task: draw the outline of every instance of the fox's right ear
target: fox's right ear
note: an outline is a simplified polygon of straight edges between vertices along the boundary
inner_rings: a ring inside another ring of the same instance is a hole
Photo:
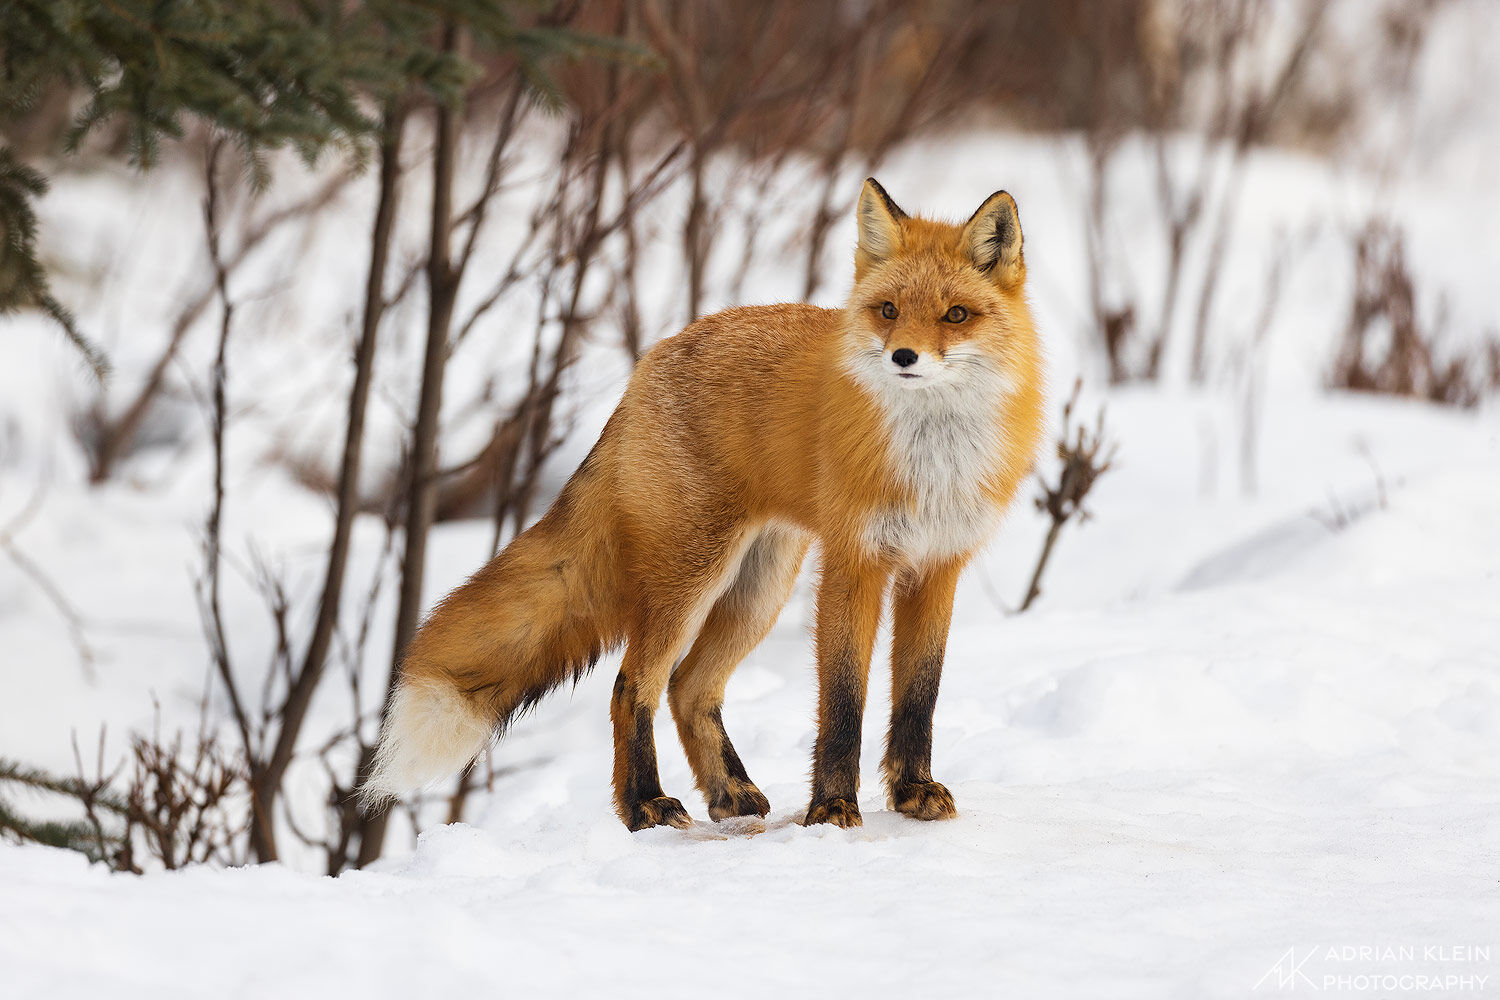
[[[856,252],[856,278],[863,275],[867,269],[889,259],[901,246],[900,221],[908,216],[890,197],[882,186],[873,177],[866,179],[858,202],[857,217],[859,237]]]

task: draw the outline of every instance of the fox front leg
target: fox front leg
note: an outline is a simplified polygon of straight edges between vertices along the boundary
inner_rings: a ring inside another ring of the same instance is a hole
[[[883,764],[889,807],[910,817],[922,820],[948,819],[958,814],[949,790],[931,777],[932,724],[957,580],[963,564],[954,562],[898,581],[893,591],[894,617],[892,652],[892,713]]]
[[[811,800],[804,824],[830,823],[843,827],[859,826],[863,823],[857,803],[861,731],[869,668],[879,618],[886,575],[884,569],[856,559],[843,559],[827,554],[818,593],[816,633],[819,690],[818,729],[814,750]]]

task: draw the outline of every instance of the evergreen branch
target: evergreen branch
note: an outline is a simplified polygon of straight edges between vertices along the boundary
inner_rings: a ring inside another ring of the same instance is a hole
[[[48,184],[41,174],[17,160],[10,148],[0,148],[0,316],[28,308],[38,308],[61,328],[67,338],[80,352],[97,379],[104,380],[110,371],[107,357],[77,326],[71,314],[52,295],[45,271],[38,259],[36,247],[37,221],[33,201],[46,192]]]
[[[11,759],[0,757],[0,782],[7,782],[35,791],[49,792],[81,800],[91,799],[94,804],[122,817],[129,813],[129,805],[125,799],[108,790],[101,784],[88,783],[79,778],[60,777],[35,767],[29,767]]]
[[[90,824],[82,821],[33,821],[14,812],[4,800],[0,798],[0,835],[9,835],[16,840],[77,851],[84,854],[95,862],[108,860],[100,850],[100,842],[96,832]],[[104,844],[114,846],[123,846],[123,838],[106,836]]]

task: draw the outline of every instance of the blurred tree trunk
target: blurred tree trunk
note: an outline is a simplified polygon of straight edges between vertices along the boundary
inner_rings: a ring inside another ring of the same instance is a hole
[[[317,616],[300,672],[292,683],[283,708],[281,726],[270,758],[259,775],[266,785],[262,792],[267,809],[275,802],[314,693],[321,678],[338,621],[353,523],[359,508],[359,485],[365,419],[372,380],[380,324],[385,310],[385,280],[400,188],[400,148],[405,121],[405,103],[394,100],[386,109],[380,150],[379,193],[371,237],[371,252],[359,342],[355,354],[355,373],[348,404],[346,434],[338,484],[336,518]]]
[[[400,664],[420,621],[427,541],[436,506],[436,464],[443,382],[449,350],[449,335],[461,273],[453,267],[450,242],[453,219],[453,185],[461,126],[457,107],[445,104],[438,107],[433,167],[433,184],[427,276],[429,291],[428,328],[419,403],[411,443],[404,549],[391,670],[382,713],[383,721],[398,681]],[[362,817],[356,866],[362,867],[380,857],[387,825],[388,810]],[[457,25],[450,21],[443,29],[442,51],[449,54],[457,53],[460,39]],[[367,774],[373,753],[367,749],[361,762],[361,778]]]
[[[688,323],[695,321],[700,316],[708,241],[705,237],[704,226],[705,213],[704,174],[704,151],[696,144],[692,150],[689,170],[691,185],[689,207],[683,230],[684,255],[688,265]]]

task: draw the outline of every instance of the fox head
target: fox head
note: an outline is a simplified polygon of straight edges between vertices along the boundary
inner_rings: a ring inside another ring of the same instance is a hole
[[[950,224],[911,216],[900,209],[876,180],[866,179],[857,207],[858,234],[854,285],[845,314],[850,366],[859,382],[878,391],[900,388],[919,391],[945,385],[975,385],[985,382],[1013,383],[1031,374],[1016,368],[1034,355],[1034,336],[1024,294],[1025,269],[1022,234],[1015,200],[1003,190],[992,194],[964,224]]]

